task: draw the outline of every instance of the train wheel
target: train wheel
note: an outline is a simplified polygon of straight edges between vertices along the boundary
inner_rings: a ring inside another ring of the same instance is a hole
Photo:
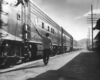
[[[45,53],[44,53],[43,57],[43,61],[45,65],[47,65],[49,60],[49,54]]]
[[[55,53],[56,53],[57,56],[59,54],[59,50],[57,49]]]
[[[18,64],[17,63],[20,59],[20,48],[16,47],[12,50],[13,58],[13,60],[12,65]]]
[[[10,49],[10,45],[8,44],[6,44],[6,46],[4,50],[2,51],[3,57],[1,66],[5,67],[4,68],[9,66],[8,61],[7,63],[8,57],[7,53],[8,54],[10,53],[8,53]]]
[[[6,57],[2,55],[1,57],[0,55],[0,67],[4,62],[5,58]]]
[[[61,48],[59,46],[58,51],[58,55],[61,54]]]
[[[29,60],[31,60],[32,55],[31,51],[28,52]]]
[[[4,63],[6,59],[3,55],[3,57],[0,57],[0,69],[6,68],[4,66]]]
[[[59,54],[59,50],[57,46],[54,50],[54,56]]]
[[[54,56],[54,51],[52,50],[50,50],[50,55],[51,57]]]
[[[32,55],[31,51],[28,50],[27,52],[26,61],[32,60],[31,59]]]
[[[19,52],[19,50],[17,49],[18,48],[13,46],[11,47],[10,48],[7,54],[6,53],[7,59],[5,61],[5,65],[9,66],[13,66],[14,65],[18,62],[19,58],[18,59],[17,55]]]

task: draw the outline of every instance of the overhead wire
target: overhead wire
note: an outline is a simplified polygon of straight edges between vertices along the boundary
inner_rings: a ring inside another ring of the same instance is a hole
[[[99,0],[97,0],[97,3],[96,9],[97,11],[98,7]]]
[[[96,16],[98,13],[98,8],[99,0],[97,0],[96,7],[95,12],[96,10]]]

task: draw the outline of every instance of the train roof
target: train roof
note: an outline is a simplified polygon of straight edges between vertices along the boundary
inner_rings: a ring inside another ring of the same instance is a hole
[[[44,20],[48,23],[56,27],[56,28],[58,28],[58,26],[60,27],[60,25],[57,24],[55,21],[50,18],[39,6],[36,5],[33,0],[30,0],[30,2],[31,3],[34,9],[36,9],[34,10],[35,13],[34,14],[37,16],[41,18]],[[38,13],[37,12],[38,12]],[[57,27],[56,26],[57,26]]]
[[[63,29],[63,32],[70,37],[72,37],[72,35],[70,35],[67,31]]]
[[[34,10],[35,11],[35,15],[43,19],[45,21],[48,23],[54,26],[54,27],[56,27],[57,29],[60,28],[61,29],[62,27],[56,23],[54,20],[51,19],[48,15],[37,5],[34,2],[33,0],[30,0],[30,3],[32,4],[34,9],[36,9]],[[64,30],[64,32],[68,36],[73,38],[72,35],[69,34],[66,30],[63,29]],[[35,10],[36,10],[36,11]]]

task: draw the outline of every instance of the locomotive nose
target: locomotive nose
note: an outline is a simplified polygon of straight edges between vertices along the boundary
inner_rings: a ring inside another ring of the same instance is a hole
[[[1,29],[2,23],[1,17],[2,7],[2,0],[0,0],[0,29]],[[1,42],[1,30],[0,31],[0,44]]]
[[[4,26],[7,26],[8,22],[8,10],[9,12],[8,6],[6,2],[3,1],[5,0],[0,0],[0,45],[2,42],[2,35],[5,34],[2,30],[6,29],[7,31],[7,27]]]
[[[1,27],[1,17],[2,5],[1,6],[2,0],[0,0],[0,29]]]
[[[2,0],[0,0],[0,29],[2,29],[2,26],[6,26],[6,25],[8,22],[8,11],[9,11],[7,3]]]

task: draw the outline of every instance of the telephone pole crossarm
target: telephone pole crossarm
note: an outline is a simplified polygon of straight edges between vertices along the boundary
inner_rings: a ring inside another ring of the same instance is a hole
[[[92,51],[93,49],[93,5],[91,5],[91,20],[92,32]]]

